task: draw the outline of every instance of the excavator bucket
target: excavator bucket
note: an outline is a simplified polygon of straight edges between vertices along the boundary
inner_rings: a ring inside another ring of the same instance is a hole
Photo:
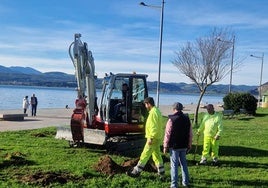
[[[83,128],[83,142],[87,144],[105,145],[106,141],[106,136],[105,131],[101,130],[93,129]],[[58,126],[57,131],[55,138],[58,139],[63,139],[69,141],[76,141],[76,138],[73,137],[77,137],[72,133],[74,133],[71,129],[70,127],[59,127]]]
[[[57,139],[72,140],[72,133],[70,127],[57,127],[57,130],[55,138]]]

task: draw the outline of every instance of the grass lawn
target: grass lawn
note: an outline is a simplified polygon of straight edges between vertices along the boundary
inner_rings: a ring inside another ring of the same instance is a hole
[[[56,128],[53,127],[49,128],[26,131],[4,132],[0,132],[0,187],[61,187],[88,187],[92,188],[107,187],[117,188],[126,187],[144,188],[145,187],[158,188],[169,187],[170,183],[169,164],[169,155],[163,156],[165,161],[166,176],[162,179],[159,179],[156,173],[145,171],[137,178],[128,177],[124,172],[119,172],[112,175],[103,174],[95,170],[96,165],[98,165],[100,158],[108,155],[105,150],[89,148],[85,147],[81,148],[70,148],[67,141],[54,139]],[[199,139],[198,144],[194,136],[192,151],[187,155],[189,171],[191,179],[191,187],[268,187],[268,109],[258,109],[256,117],[238,115],[231,119],[223,119],[224,131],[221,138],[220,149],[220,166],[214,166],[209,165],[203,166],[197,166],[196,163],[200,160],[203,140],[202,135]],[[117,164],[121,165],[124,161],[133,159],[127,156],[109,154],[109,157]],[[194,159],[194,151],[197,143],[197,152]],[[140,153],[136,153],[138,158]]]

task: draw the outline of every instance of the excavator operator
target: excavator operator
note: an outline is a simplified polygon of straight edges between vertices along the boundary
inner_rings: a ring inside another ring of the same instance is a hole
[[[123,114],[120,114],[120,108],[122,107],[126,107],[127,103],[127,100],[129,96],[128,97],[129,93],[129,88],[127,83],[123,83],[122,86],[122,98],[119,103],[114,106],[114,118],[117,119],[119,118],[117,117]]]

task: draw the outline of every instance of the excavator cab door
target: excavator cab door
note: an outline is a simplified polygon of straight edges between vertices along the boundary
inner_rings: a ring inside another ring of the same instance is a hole
[[[104,79],[104,84],[103,91],[100,104],[100,109],[101,119],[109,123],[116,123],[139,124],[144,124],[147,114],[147,112],[143,103],[144,99],[148,96],[147,86],[146,81],[147,75],[139,74],[114,74],[116,75],[111,74],[110,76]]]

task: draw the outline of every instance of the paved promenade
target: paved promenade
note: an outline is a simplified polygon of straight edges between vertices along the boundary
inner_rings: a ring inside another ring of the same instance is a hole
[[[37,112],[37,116],[34,117],[30,116],[30,113],[28,113],[28,117],[24,117],[24,121],[6,121],[0,120],[0,131],[7,131],[22,130],[35,129],[47,127],[52,126],[59,126],[68,125],[70,124],[70,120],[73,110],[71,109],[38,109]],[[22,113],[22,110],[0,110],[0,114],[11,114]]]

